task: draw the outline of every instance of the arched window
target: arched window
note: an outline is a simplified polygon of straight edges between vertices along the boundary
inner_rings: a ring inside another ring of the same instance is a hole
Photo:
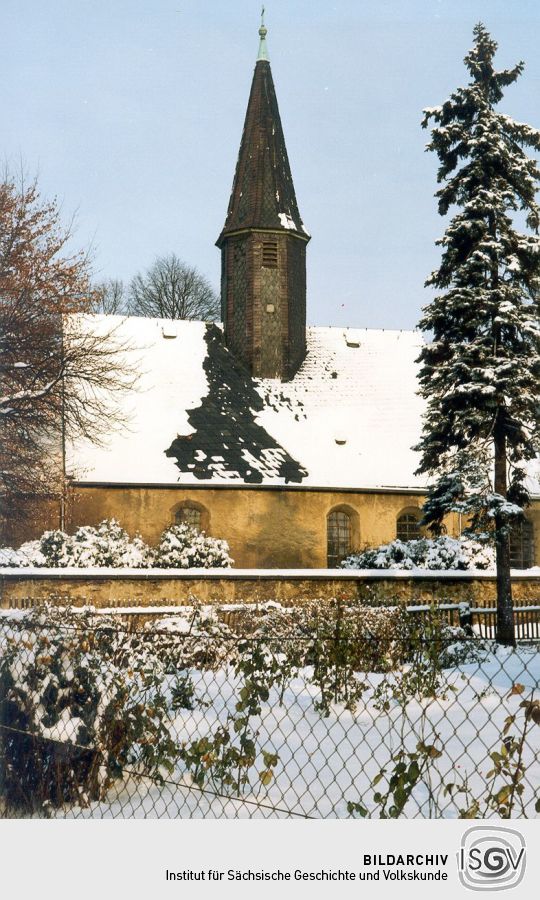
[[[200,508],[185,503],[175,510],[175,524],[187,524],[195,528],[200,531],[202,527],[202,512]]]
[[[529,520],[525,519],[514,525],[509,536],[510,560],[510,564],[512,568],[522,569],[531,568],[534,564],[534,529],[532,524]]]
[[[400,514],[397,519],[396,528],[396,536],[398,540],[405,541],[419,539],[421,536],[421,532],[419,522],[419,513],[408,511]]]
[[[335,510],[330,512],[327,518],[327,563],[329,568],[335,568],[351,551],[352,532],[351,517],[348,513],[342,510]]]

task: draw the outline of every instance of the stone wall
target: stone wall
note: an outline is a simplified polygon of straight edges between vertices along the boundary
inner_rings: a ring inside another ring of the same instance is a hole
[[[221,572],[182,574],[155,571],[123,573],[106,570],[98,575],[64,573],[60,570],[43,570],[37,574],[11,573],[0,576],[0,607],[5,609],[32,606],[48,600],[58,604],[91,605],[102,608],[136,606],[187,605],[194,598],[202,602],[233,603],[276,600],[286,604],[300,603],[308,599],[337,597],[356,598],[386,602],[468,602],[483,606],[493,606],[496,598],[495,577],[462,573],[438,579],[429,574],[416,576],[372,572],[368,574],[324,572],[307,573],[244,572]],[[512,580],[516,606],[540,602],[540,576],[518,575]]]

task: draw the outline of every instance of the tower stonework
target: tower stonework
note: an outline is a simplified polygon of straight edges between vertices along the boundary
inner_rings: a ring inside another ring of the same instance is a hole
[[[234,180],[225,224],[217,243],[222,255],[221,301],[226,344],[255,377],[289,380],[301,364],[306,353],[306,247],[310,237],[303,225],[298,209],[266,46],[266,29],[262,23],[259,33],[261,41],[254,73]]]

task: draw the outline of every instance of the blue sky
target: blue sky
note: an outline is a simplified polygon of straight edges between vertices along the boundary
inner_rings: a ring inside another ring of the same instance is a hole
[[[219,284],[219,254],[214,244],[224,221],[258,43],[260,2],[253,0],[1,0],[0,115],[3,123],[0,154],[11,165],[38,174],[43,193],[59,198],[66,221],[76,211],[78,246],[92,245],[97,276],[128,279],[159,255],[173,251]],[[422,283],[439,258],[433,242],[445,229],[434,204],[436,160],[423,152],[428,134],[420,128],[421,108],[440,104],[466,78],[462,58],[471,45],[474,22],[482,19],[499,43],[500,67],[525,59],[525,75],[506,94],[501,109],[540,128],[540,4],[533,0],[268,0],[266,7],[270,57],[300,209],[313,238],[308,250],[308,318],[311,323],[393,328],[413,328],[427,296]]]

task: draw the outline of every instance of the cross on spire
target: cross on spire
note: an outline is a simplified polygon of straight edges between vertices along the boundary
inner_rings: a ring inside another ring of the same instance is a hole
[[[266,7],[262,6],[261,15],[261,24],[259,30],[260,41],[259,46],[259,50],[258,54],[257,61],[269,61],[268,48],[267,50],[266,39],[267,29],[264,22],[265,8]]]

